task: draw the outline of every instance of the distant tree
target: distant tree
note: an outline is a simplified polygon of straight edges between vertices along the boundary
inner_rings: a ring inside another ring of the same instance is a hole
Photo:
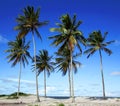
[[[103,70],[102,59],[102,55],[101,51],[103,51],[109,55],[113,54],[111,53],[113,52],[109,49],[105,47],[114,42],[114,41],[105,42],[106,37],[108,33],[109,32],[105,32],[103,36],[100,30],[99,31],[95,31],[90,34],[88,39],[86,40],[88,41],[87,46],[90,48],[83,53],[88,54],[87,58],[88,58],[92,55],[97,51],[99,52],[100,58],[100,63],[101,75],[102,79],[103,91],[103,98],[105,98],[105,88],[104,77]]]
[[[72,102],[74,102],[75,101],[74,96],[73,76],[72,65],[72,54],[74,50],[75,46],[77,46],[81,53],[82,51],[80,44],[80,43],[85,44],[85,39],[81,31],[78,30],[78,28],[82,22],[80,21],[76,22],[76,16],[75,14],[71,20],[70,16],[67,14],[65,15],[63,15],[60,19],[61,23],[62,21],[61,25],[60,23],[57,23],[58,28],[51,28],[51,31],[55,32],[59,32],[59,34],[54,36],[50,37],[49,38],[54,40],[52,44],[52,45],[59,46],[58,52],[62,52],[62,51],[66,46],[68,47],[70,51],[71,63],[70,67],[71,77],[72,93]]]
[[[69,86],[70,98],[71,96],[71,83],[70,78],[71,80],[70,75],[70,64],[71,66],[70,58],[71,60],[70,55],[70,50],[68,49],[63,49],[63,51],[62,52],[58,52],[54,53],[56,54],[56,58],[55,61],[56,59],[55,64],[57,69],[58,67],[58,71],[61,71],[63,76],[65,76],[68,71],[68,76]],[[73,60],[72,59],[72,64],[74,71],[75,74],[78,70],[77,71],[78,66],[81,66],[81,63],[77,61],[74,60],[81,54],[77,54],[72,56]]]
[[[40,102],[39,96],[38,85],[38,80],[36,66],[36,56],[35,58],[36,54],[36,45],[34,37],[34,33],[36,33],[37,36],[42,40],[41,36],[38,30],[38,28],[42,26],[47,24],[49,22],[43,21],[45,22],[40,22],[39,19],[40,10],[39,8],[35,11],[34,7],[32,6],[27,6],[27,7],[23,9],[23,15],[19,15],[17,19],[16,17],[16,19],[18,23],[19,24],[15,27],[16,28],[14,29],[19,31],[18,37],[21,38],[25,36],[30,32],[32,33],[33,44],[34,48],[34,55],[35,59],[34,57],[35,64],[36,80],[36,91],[37,101]]]
[[[9,49],[5,51],[10,54],[7,56],[8,62],[12,62],[12,67],[19,63],[20,64],[19,79],[18,84],[18,88],[17,97],[19,97],[20,87],[20,81],[21,77],[22,65],[22,63],[25,68],[25,63],[28,64],[29,62],[28,63],[28,58],[32,58],[31,57],[28,51],[28,50],[30,46],[29,47],[30,42],[26,43],[24,38],[22,39],[21,39],[17,37],[16,36],[16,40],[14,41],[12,41],[8,42]]]
[[[53,73],[54,67],[53,68],[54,63],[52,61],[52,56],[49,56],[48,51],[46,50],[40,50],[38,55],[36,55],[36,67],[38,71],[38,75],[42,72],[44,72],[44,93],[46,98],[46,72],[48,75],[49,76],[52,71]]]

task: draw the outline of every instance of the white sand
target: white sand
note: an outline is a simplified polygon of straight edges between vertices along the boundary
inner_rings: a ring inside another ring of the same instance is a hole
[[[18,99],[12,99],[0,98],[0,106],[32,106],[36,105],[41,106],[58,106],[58,104],[62,103],[66,106],[120,106],[120,99],[116,98],[108,98],[107,100],[103,100],[99,98],[95,98],[83,97],[77,97],[76,96],[75,101],[76,102],[72,103],[72,99],[70,98],[66,99],[58,98],[48,98],[40,97],[40,101],[42,102],[37,103],[36,101],[35,103],[36,97],[37,96],[31,95],[33,96],[21,97]]]

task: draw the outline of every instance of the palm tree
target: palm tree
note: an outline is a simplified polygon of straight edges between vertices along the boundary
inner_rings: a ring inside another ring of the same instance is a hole
[[[17,36],[15,41],[12,41],[8,42],[9,49],[5,51],[10,54],[6,57],[9,59],[8,62],[12,62],[12,67],[16,65],[18,62],[20,65],[19,77],[18,82],[18,88],[17,97],[19,97],[20,87],[20,81],[21,77],[22,65],[22,63],[25,68],[25,63],[29,64],[27,63],[29,63],[27,59],[32,57],[30,55],[28,51],[28,50],[30,46],[29,47],[30,42],[26,43],[25,40],[26,39],[19,39]]]
[[[40,22],[39,19],[40,10],[39,8],[35,11],[34,7],[30,6],[27,6],[27,8],[24,8],[23,11],[23,15],[19,15],[17,19],[16,19],[18,23],[19,24],[15,27],[16,28],[14,29],[19,31],[18,37],[22,38],[22,37],[26,36],[30,31],[32,34],[33,43],[34,49],[34,58],[35,64],[36,80],[36,91],[37,101],[40,102],[39,96],[38,85],[38,80],[36,66],[36,45],[34,37],[34,33],[36,33],[37,36],[42,40],[41,36],[38,30],[38,27],[40,27],[47,24],[49,22],[43,21],[45,22]]]
[[[61,52],[56,52],[56,60],[55,65],[57,65],[56,68],[58,68],[58,71],[61,71],[63,76],[65,76],[68,71],[68,76],[69,86],[70,98],[71,96],[71,85],[70,70],[70,50],[69,49],[65,49]],[[78,72],[77,71],[77,66],[81,66],[81,63],[77,61],[74,60],[76,58],[80,55],[78,54],[72,56],[73,60],[72,60],[72,65],[74,69],[74,73]]]
[[[44,72],[44,93],[46,98],[46,71],[49,78],[51,72],[54,70],[53,66],[53,62],[50,60],[52,60],[52,56],[49,56],[48,51],[46,50],[40,50],[38,55],[36,55],[36,67],[38,71],[38,75],[42,72]],[[36,68],[34,66],[33,64],[33,68]]]
[[[88,44],[87,44],[89,48],[89,49],[84,52],[86,54],[88,54],[87,58],[88,58],[92,55],[97,51],[99,51],[100,59],[100,63],[101,75],[102,79],[103,93],[103,97],[105,100],[105,89],[104,76],[103,72],[102,57],[102,53],[101,52],[103,51],[109,55],[113,54],[111,53],[113,52],[109,49],[105,47],[114,42],[114,41],[105,42],[106,37],[108,33],[109,32],[105,32],[103,36],[100,30],[99,31],[95,31],[90,34],[88,40]]]
[[[80,44],[80,43],[85,44],[85,38],[83,36],[82,32],[78,30],[78,28],[82,22],[80,21],[76,22],[76,16],[75,14],[71,20],[70,16],[68,14],[64,15],[60,18],[60,20],[62,23],[63,24],[57,23],[58,28],[51,28],[51,31],[55,32],[59,32],[59,34],[48,38],[53,39],[55,40],[53,41],[52,45],[59,46],[58,52],[60,52],[64,49],[62,48],[68,47],[70,51],[70,57],[71,63],[70,61],[71,66],[70,64],[71,79],[72,91],[71,89],[72,93],[72,99],[73,97],[72,102],[76,101],[74,99],[74,89],[73,78],[72,63],[72,54],[74,50],[74,47],[77,46],[81,53],[82,51]]]

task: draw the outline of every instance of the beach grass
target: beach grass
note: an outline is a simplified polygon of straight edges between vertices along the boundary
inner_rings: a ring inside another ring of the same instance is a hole
[[[59,106],[66,106],[62,103],[61,103],[59,104],[57,105]]]
[[[6,97],[6,99],[18,99],[17,94],[17,92],[15,92],[13,93],[8,95],[4,94],[0,95],[0,97]],[[24,92],[19,92],[19,96],[29,96],[31,94],[22,93]]]
[[[8,95],[3,94],[1,95],[0,96],[1,97],[6,97]]]
[[[6,99],[18,99],[20,97],[17,97],[17,92],[15,92],[13,93],[7,96],[9,97]],[[19,92],[19,96],[29,96],[31,94],[22,93],[24,92]]]

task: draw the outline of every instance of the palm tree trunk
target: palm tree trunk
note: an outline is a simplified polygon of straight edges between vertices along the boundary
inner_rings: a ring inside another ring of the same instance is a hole
[[[69,86],[70,98],[71,96],[71,79],[70,74],[70,70],[68,70],[68,76],[69,82]]]
[[[103,92],[103,97],[105,100],[105,88],[104,79],[103,68],[102,61],[102,57],[101,50],[99,50],[100,58],[100,64],[101,72],[102,80]]]
[[[45,99],[46,97],[46,71],[44,69],[44,89]]]
[[[72,90],[71,88],[72,93],[71,91],[72,95],[72,102],[75,102],[74,95],[74,84],[73,77],[72,64],[72,50],[70,50],[70,54],[71,62],[70,60],[71,64],[70,62],[71,66],[70,64],[71,77],[71,82],[72,88],[71,86]]]
[[[17,97],[19,98],[20,86],[20,81],[21,77],[22,65],[20,60],[20,68],[19,75],[18,84],[18,88]]]
[[[37,102],[40,102],[39,96],[38,85],[38,77],[37,73],[38,75],[36,68],[36,46],[34,37],[34,33],[32,33],[33,42],[34,50],[34,58],[35,66],[36,78],[36,90]]]

